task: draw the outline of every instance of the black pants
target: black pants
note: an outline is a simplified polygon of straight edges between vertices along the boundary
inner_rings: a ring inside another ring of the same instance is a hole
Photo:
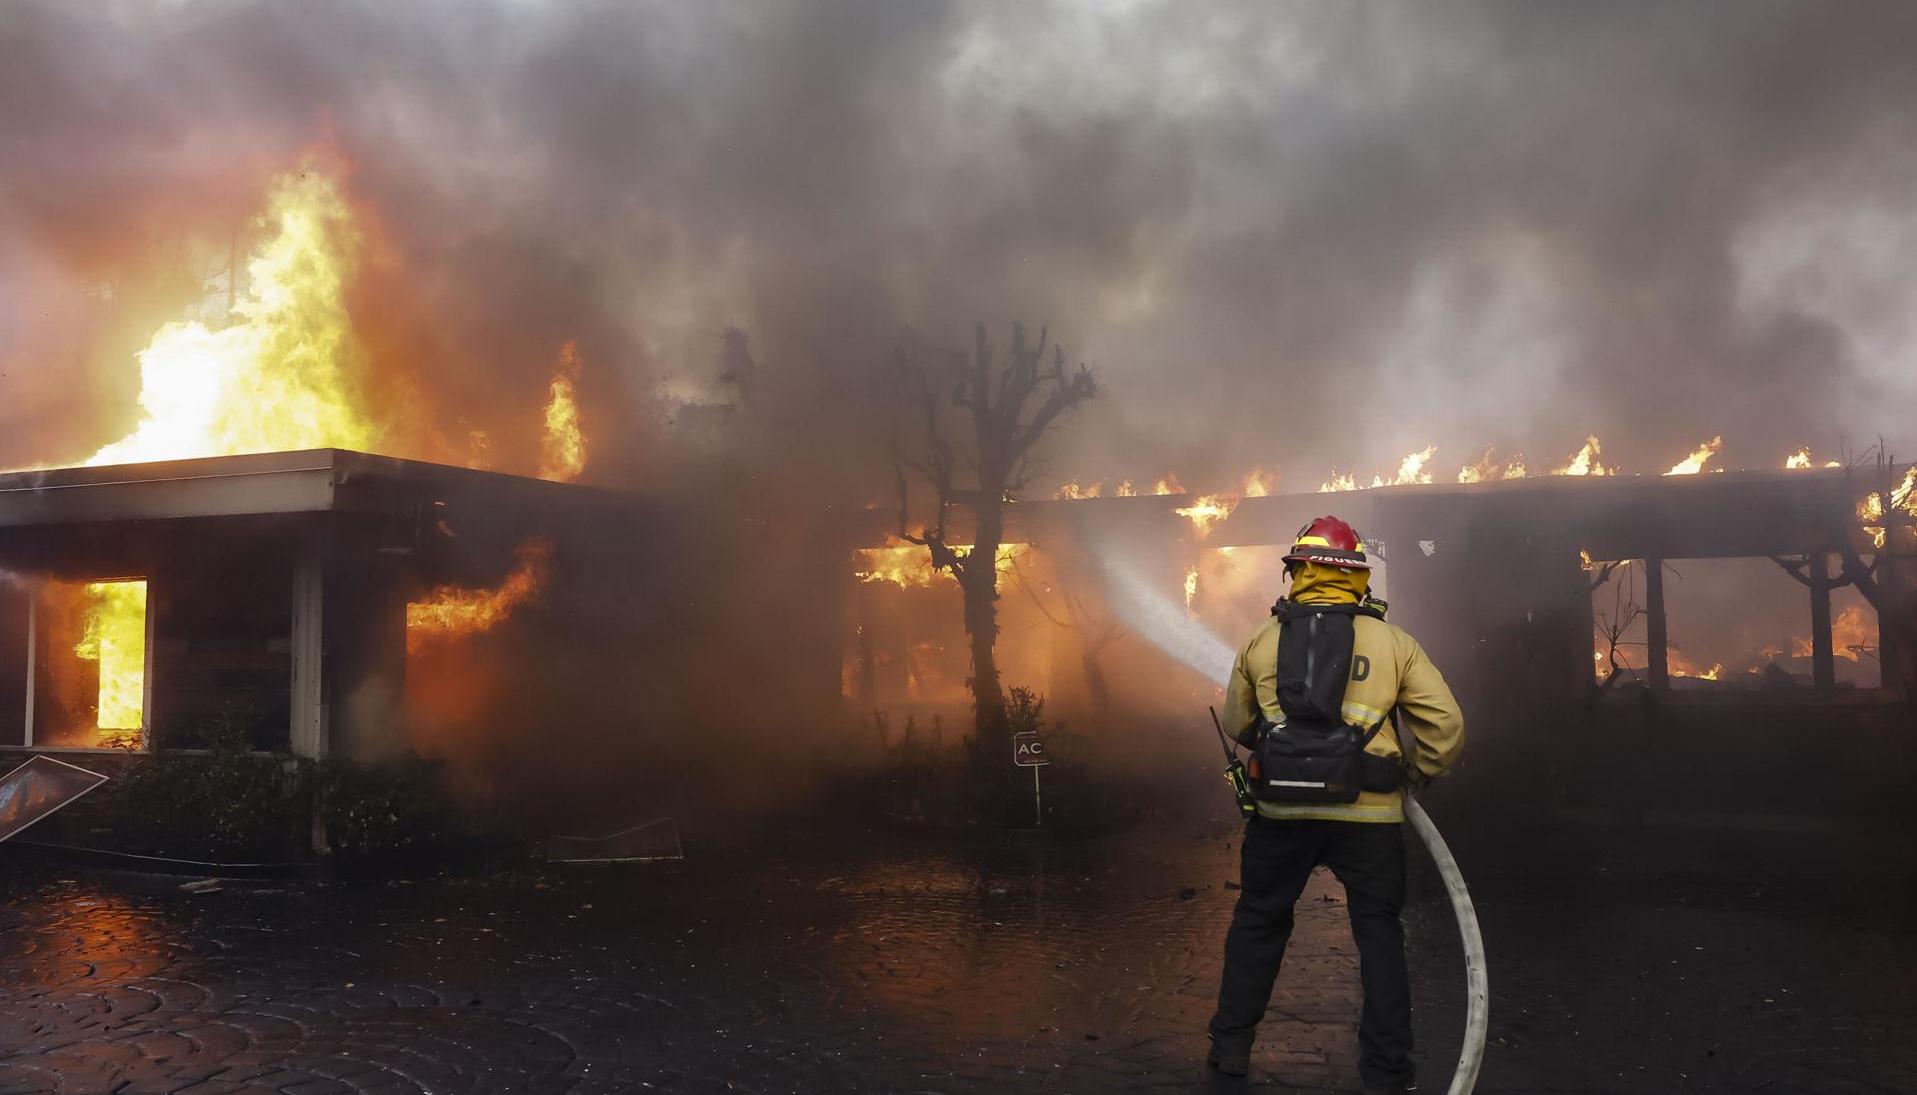
[[[1410,990],[1400,917],[1405,891],[1405,849],[1401,825],[1313,820],[1271,820],[1260,817],[1248,821],[1241,849],[1242,888],[1227,935],[1218,1009],[1209,1026],[1213,1039],[1249,1042],[1266,1010],[1293,926],[1293,909],[1315,866],[1325,864],[1345,886],[1352,932],[1359,954],[1364,1001],[1360,1027],[1360,1071],[1367,1084],[1410,1080],[1413,1076]]]

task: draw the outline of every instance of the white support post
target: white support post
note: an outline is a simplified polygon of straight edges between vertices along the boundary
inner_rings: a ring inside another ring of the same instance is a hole
[[[34,745],[34,719],[36,704],[37,630],[37,610],[40,599],[40,587],[36,584],[29,590],[29,605],[26,667],[25,714],[22,744],[28,748]]]
[[[292,577],[291,690],[290,746],[295,755],[312,759],[323,759],[328,752],[326,708],[323,691],[323,626],[324,576],[323,559],[316,553],[305,553],[295,564]]]

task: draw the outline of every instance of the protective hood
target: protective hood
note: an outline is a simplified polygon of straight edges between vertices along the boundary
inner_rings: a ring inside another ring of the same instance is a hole
[[[1309,561],[1304,561],[1293,565],[1292,580],[1288,596],[1293,603],[1316,604],[1352,604],[1360,602],[1369,590],[1369,571],[1347,569]]]

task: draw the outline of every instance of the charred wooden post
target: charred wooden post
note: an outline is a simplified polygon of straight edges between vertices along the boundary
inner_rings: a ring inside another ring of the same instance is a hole
[[[1664,589],[1664,560],[1660,557],[1645,558],[1647,632],[1649,687],[1658,693],[1669,689],[1669,672],[1667,622]]]
[[[1812,659],[1814,688],[1821,694],[1827,695],[1834,692],[1836,687],[1832,629],[1831,598],[1832,583],[1830,579],[1827,554],[1813,551],[1808,557],[1806,580],[1810,595]]]

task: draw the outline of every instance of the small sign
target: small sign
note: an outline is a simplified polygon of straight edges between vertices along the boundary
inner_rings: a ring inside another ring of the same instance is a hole
[[[1019,766],[1036,767],[1049,765],[1049,760],[1046,756],[1044,743],[1039,734],[1030,732],[1016,733],[1013,739],[1013,753],[1014,763]]]

